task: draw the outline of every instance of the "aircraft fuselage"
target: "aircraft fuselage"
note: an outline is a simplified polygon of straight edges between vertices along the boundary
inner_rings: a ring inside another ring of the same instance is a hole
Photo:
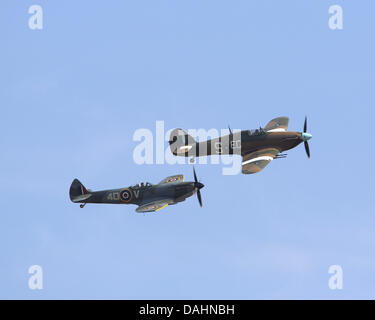
[[[75,201],[78,203],[94,203],[117,204],[134,204],[139,205],[146,202],[162,200],[167,198],[173,200],[173,202],[180,202],[194,194],[194,182],[178,182],[174,183],[170,183],[161,185],[152,185],[136,187],[132,187],[94,191],[90,191],[90,198],[80,201]]]
[[[238,154],[243,156],[260,149],[271,147],[279,149],[282,152],[293,148],[297,146],[303,141],[300,132],[287,131],[281,132],[260,132],[257,134],[249,130],[245,130],[202,142],[194,143],[186,152],[178,155],[189,157],[189,156],[196,157],[214,155]]]

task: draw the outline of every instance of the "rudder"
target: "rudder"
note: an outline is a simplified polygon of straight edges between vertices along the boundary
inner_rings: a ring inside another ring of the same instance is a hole
[[[170,135],[169,146],[170,144],[170,149],[174,156],[175,155],[184,156],[188,156],[189,152],[192,148],[192,146],[197,143],[196,142],[194,138],[185,131],[179,128],[173,130]]]
[[[85,195],[89,193],[87,189],[85,187],[78,179],[74,179],[74,180],[71,185],[69,193],[71,201],[73,201],[78,197]]]

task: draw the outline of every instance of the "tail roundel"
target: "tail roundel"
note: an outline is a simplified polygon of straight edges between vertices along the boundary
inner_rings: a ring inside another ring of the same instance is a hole
[[[71,185],[69,193],[71,201],[76,202],[82,201],[90,197],[91,195],[85,187],[78,179],[74,179],[74,180]]]

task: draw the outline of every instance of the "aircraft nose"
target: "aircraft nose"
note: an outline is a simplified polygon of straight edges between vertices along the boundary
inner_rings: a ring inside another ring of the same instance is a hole
[[[197,182],[196,185],[197,188],[200,189],[204,187],[204,184],[203,184],[199,182]]]
[[[308,133],[304,132],[301,137],[303,141],[307,141],[311,139],[312,137],[312,135]]]

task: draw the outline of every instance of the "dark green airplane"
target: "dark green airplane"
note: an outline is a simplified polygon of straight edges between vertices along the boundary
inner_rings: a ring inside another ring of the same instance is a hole
[[[202,202],[200,190],[205,186],[198,181],[195,170],[193,167],[194,177],[194,182],[184,182],[184,175],[177,175],[168,177],[155,185],[147,182],[125,188],[99,191],[93,191],[86,189],[80,181],[76,179],[72,182],[69,193],[71,201],[75,203],[81,203],[80,207],[82,208],[88,203],[126,204],[134,204],[138,205],[137,212],[153,212],[182,201],[196,193],[201,207],[202,207]]]
[[[193,163],[195,157],[214,155],[237,154],[243,156],[242,165],[242,174],[251,174],[259,172],[274,159],[285,158],[287,154],[281,153],[297,146],[303,141],[308,158],[310,158],[310,149],[307,141],[311,139],[312,135],[307,132],[307,118],[305,118],[303,132],[287,131],[288,128],[289,118],[285,117],[279,117],[270,121],[265,128],[261,128],[253,130],[244,130],[234,133],[229,129],[230,134],[222,137],[201,142],[196,142],[194,138],[182,129],[174,129],[171,133],[169,142],[171,151],[175,156],[190,157]]]

